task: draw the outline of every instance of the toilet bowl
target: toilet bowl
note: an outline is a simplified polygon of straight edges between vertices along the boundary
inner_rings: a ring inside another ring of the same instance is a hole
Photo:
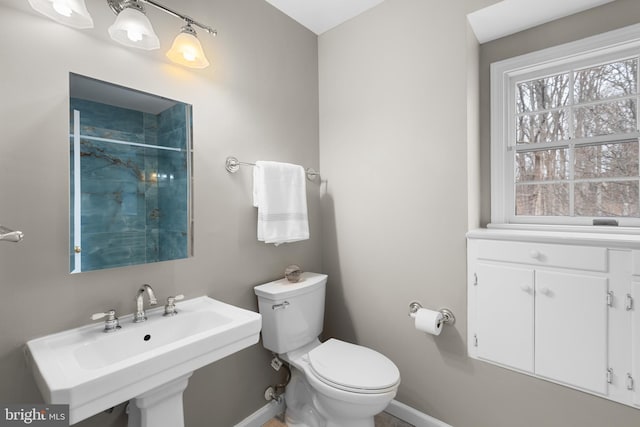
[[[303,272],[301,281],[292,285],[284,279],[255,287],[260,311],[263,316],[262,338],[264,347],[278,354],[291,366],[292,376],[285,393],[287,426],[295,427],[374,427],[373,416],[384,410],[396,394],[400,381],[399,370],[390,359],[372,349],[331,338],[322,344],[317,337],[321,331],[324,312],[324,300],[327,275]]]

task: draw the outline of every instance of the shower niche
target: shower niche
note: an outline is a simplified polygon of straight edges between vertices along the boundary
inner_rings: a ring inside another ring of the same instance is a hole
[[[74,273],[187,258],[192,254],[192,204],[191,200],[192,162],[192,132],[191,105],[72,73],[69,79],[70,94],[69,107],[70,199],[70,272]]]

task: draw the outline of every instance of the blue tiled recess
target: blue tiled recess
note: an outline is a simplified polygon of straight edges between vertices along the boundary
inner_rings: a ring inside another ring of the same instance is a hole
[[[189,174],[187,160],[187,125],[190,129],[188,105],[180,103],[156,115],[75,98],[70,99],[70,128],[73,135],[74,110],[80,110],[81,135],[159,146],[178,148],[182,151],[170,151],[81,138],[81,271],[101,269],[184,258],[188,257],[188,190]],[[73,235],[70,246],[70,267],[74,269]],[[71,164],[73,165],[73,137],[70,141]],[[71,189],[71,203],[73,204],[73,174],[72,170]],[[71,230],[73,234],[73,206],[71,206]]]

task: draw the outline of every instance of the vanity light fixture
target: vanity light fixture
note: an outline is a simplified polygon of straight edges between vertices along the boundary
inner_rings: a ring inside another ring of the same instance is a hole
[[[94,24],[92,18],[87,9],[84,0],[27,0],[32,8],[42,14],[60,23],[79,29],[86,29],[93,28]]]
[[[148,20],[141,9],[140,3],[146,3],[155,7],[169,14],[181,19],[186,23],[174,40],[171,48],[167,53],[167,57],[172,61],[178,64],[193,68],[206,68],[209,64],[193,26],[197,26],[216,37],[217,31],[211,27],[200,23],[187,16],[158,3],[154,0],[106,0],[111,8],[118,16],[129,9],[133,9],[138,17],[141,15],[148,23]],[[159,47],[159,42],[153,47],[143,47],[140,43],[144,42],[144,34],[142,40],[130,44],[132,38],[139,38],[140,31],[134,30],[132,33],[127,30],[126,35],[126,40],[116,38],[112,35],[113,39],[123,44],[130,46],[139,47],[145,49],[154,49]],[[150,34],[154,34],[149,22]],[[140,5],[139,9],[136,5]]]
[[[167,55],[170,60],[178,64],[193,68],[207,68],[209,64],[193,26],[196,26],[214,36],[218,35],[216,30],[153,0],[106,0],[107,4],[117,16],[115,22],[109,27],[108,31],[112,39],[126,46],[147,50],[152,50],[160,48],[160,42],[152,27],[150,20],[146,16],[143,4],[148,4],[164,12],[179,18],[185,22]],[[28,0],[33,9],[60,23],[80,29],[93,28],[93,21],[86,8],[84,0]]]
[[[190,23],[187,19],[186,25],[182,27],[181,31],[175,38],[171,48],[166,55],[172,62],[192,68],[205,68],[209,66],[209,63],[195,32]]]
[[[108,29],[110,37],[115,41],[129,47],[133,47],[145,50],[154,50],[160,48],[160,42],[148,18],[146,17],[144,9],[140,1],[136,0],[132,0],[116,1],[108,0],[108,4],[117,16],[116,20]]]

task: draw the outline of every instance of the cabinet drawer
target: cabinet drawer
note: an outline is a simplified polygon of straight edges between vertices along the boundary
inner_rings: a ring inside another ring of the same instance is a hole
[[[479,240],[478,245],[478,258],[488,260],[565,268],[603,272],[607,272],[607,248],[551,244],[544,244],[532,242],[517,242],[493,240]]]

